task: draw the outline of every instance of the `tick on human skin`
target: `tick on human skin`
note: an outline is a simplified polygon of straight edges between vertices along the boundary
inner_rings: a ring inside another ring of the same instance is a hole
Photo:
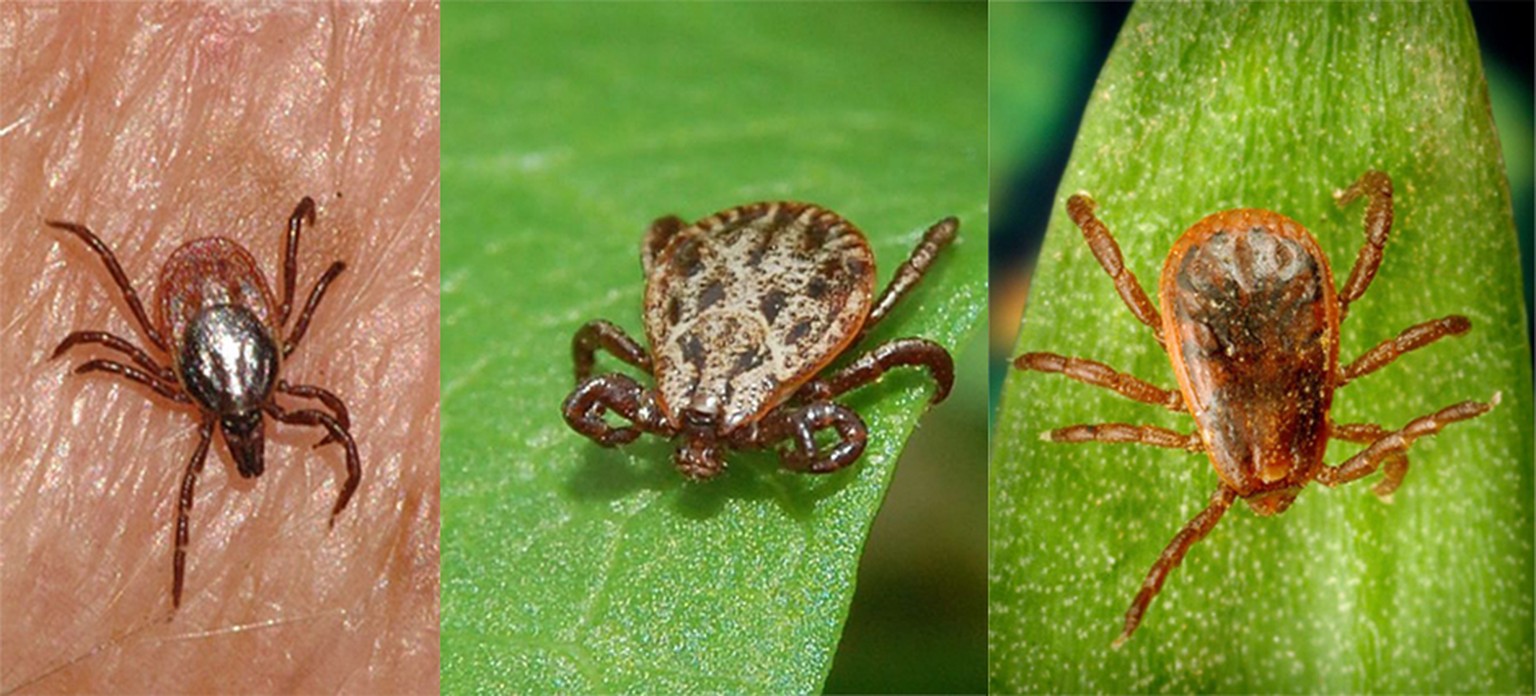
[[[1207,453],[1221,481],[1208,506],[1177,533],[1150,570],[1128,612],[1115,648],[1130,638],[1169,573],[1239,497],[1260,517],[1283,513],[1310,481],[1334,487],[1385,469],[1384,478],[1372,490],[1388,501],[1408,470],[1407,450],[1414,440],[1437,433],[1447,424],[1480,416],[1499,403],[1498,393],[1488,403],[1465,401],[1415,419],[1394,432],[1374,423],[1335,423],[1329,416],[1334,390],[1384,367],[1403,354],[1471,329],[1466,317],[1453,315],[1420,323],[1377,345],[1347,365],[1338,365],[1339,326],[1351,303],[1361,298],[1378,270],[1393,220],[1392,183],[1385,173],[1369,170],[1337,198],[1340,206],[1366,196],[1365,242],[1343,287],[1337,291],[1328,260],[1311,234],[1294,220],[1264,209],[1240,209],[1211,214],[1187,230],[1175,243],[1163,267],[1159,288],[1161,312],[1152,304],[1129,269],[1107,227],[1094,215],[1095,201],[1083,194],[1070,196],[1066,209],[1131,312],[1152,331],[1170,358],[1179,391],[1163,389],[1094,361],[1048,353],[1026,353],[1014,361],[1019,369],[1056,373],[1142,402],[1193,415],[1198,429],[1187,434],[1153,426],[1116,423],[1071,426],[1046,432],[1045,439],[1065,443],[1103,442],[1132,443]],[[1368,445],[1337,467],[1323,463],[1329,438]]]
[[[314,285],[302,310],[286,334],[294,293],[299,237],[304,222],[314,225],[315,204],[305,196],[290,216],[283,260],[281,302],[274,308],[273,293],[251,254],[236,242],[222,237],[207,237],[183,243],[160,269],[155,295],[156,322],[151,323],[137,294],[109,247],[82,224],[49,220],[45,224],[77,236],[98,255],[115,282],[145,337],[171,363],[169,368],[126,339],[102,331],[77,331],[67,336],[54,351],[53,358],[80,344],[95,344],[120,353],[133,364],[96,358],[76,366],[75,373],[100,372],[115,374],[145,386],[174,403],[192,407],[198,412],[200,440],[183,474],[177,511],[173,565],[173,609],[180,605],[194,491],[215,428],[220,431],[241,478],[259,477],[264,471],[264,415],[285,423],[323,428],[328,435],[315,446],[336,442],[345,447],[347,476],[331,513],[330,522],[346,507],[360,481],[360,462],[343,400],[319,386],[289,383],[280,377],[281,363],[295,350],[327,288],[345,268],[344,262],[334,261]],[[277,403],[278,394],[316,400],[323,408],[291,410]]]
[[[850,390],[872,383],[889,369],[905,366],[925,367],[937,385],[932,403],[945,399],[953,382],[952,358],[941,346],[922,338],[900,338],[875,346],[842,368],[824,373],[832,361],[858,344],[920,280],[957,231],[958,220],[948,217],[930,227],[878,299],[872,299],[876,276],[873,254],[862,232],[840,216],[813,204],[766,202],[732,208],[689,225],[673,215],[654,221],[645,238],[640,255],[646,279],[644,314],[649,351],[612,323],[596,319],[577,330],[572,345],[577,387],[563,403],[563,414],[571,428],[608,448],[632,442],[643,432],[682,440],[674,454],[674,465],[689,479],[708,479],[723,472],[727,450],[775,448],[785,469],[824,474],[856,462],[867,442],[866,425],[857,413],[832,399]],[[595,354],[601,348],[652,377],[656,385],[649,389],[622,372],[593,375]],[[823,449],[816,434],[831,429],[836,442]],[[610,411],[630,424],[615,428],[604,419]]]

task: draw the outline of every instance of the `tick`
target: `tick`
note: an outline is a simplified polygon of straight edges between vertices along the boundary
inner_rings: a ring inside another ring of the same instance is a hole
[[[681,441],[673,456],[676,467],[689,479],[708,479],[723,472],[727,450],[776,448],[784,468],[807,473],[830,473],[856,461],[867,443],[866,425],[857,413],[832,399],[872,382],[894,367],[925,367],[937,386],[931,403],[943,401],[953,384],[952,358],[941,346],[922,338],[900,338],[876,346],[838,370],[826,371],[830,363],[859,343],[920,280],[959,228],[953,216],[932,225],[877,300],[872,300],[876,277],[874,256],[862,231],[837,214],[812,204],[777,202],[734,207],[689,225],[673,215],[652,222],[642,245],[641,261],[646,279],[644,313],[648,350],[609,321],[595,320],[577,330],[572,345],[577,386],[563,404],[563,414],[571,428],[608,448],[630,443],[643,432]],[[593,374],[596,353],[601,348],[652,377],[656,386],[648,389],[624,373]],[[615,428],[604,419],[610,412],[630,424]],[[834,437],[823,448],[817,433],[830,430]]]
[[[189,525],[195,487],[215,428],[220,432],[241,478],[259,477],[264,471],[264,416],[280,422],[323,428],[328,435],[315,446],[336,442],[345,447],[347,477],[330,515],[330,525],[352,497],[360,481],[360,462],[343,400],[319,386],[289,383],[279,376],[282,362],[295,350],[327,288],[346,267],[342,261],[333,262],[315,284],[291,328],[285,332],[292,307],[300,232],[305,221],[314,225],[315,204],[305,196],[290,216],[283,260],[281,301],[274,310],[273,293],[251,254],[236,242],[222,237],[198,238],[179,247],[161,268],[156,287],[156,322],[151,322],[138,296],[110,248],[83,224],[48,220],[46,224],[77,236],[99,256],[122,294],[144,336],[171,363],[169,368],[126,339],[101,331],[74,331],[57,346],[52,358],[79,344],[96,344],[122,354],[134,364],[96,358],[76,366],[74,373],[107,372],[143,385],[172,402],[197,409],[200,438],[183,474],[176,517],[172,589],[173,609],[180,607]],[[314,400],[325,408],[291,410],[277,403],[277,394]]]
[[[1071,426],[1046,432],[1043,439],[1065,443],[1106,442],[1139,444],[1207,453],[1221,481],[1208,506],[1177,533],[1150,570],[1130,608],[1115,648],[1130,638],[1170,572],[1239,497],[1260,517],[1283,513],[1312,480],[1332,487],[1364,477],[1384,467],[1384,478],[1372,490],[1388,501],[1408,470],[1407,450],[1414,440],[1437,433],[1447,424],[1483,415],[1500,401],[1496,393],[1489,403],[1465,401],[1413,420],[1396,432],[1372,423],[1335,423],[1329,414],[1335,390],[1443,337],[1467,333],[1471,322],[1456,314],[1414,325],[1341,367],[1338,361],[1339,326],[1351,303],[1362,297],[1378,270],[1393,220],[1392,183],[1385,173],[1370,170],[1337,197],[1340,207],[1366,196],[1365,242],[1343,287],[1337,291],[1327,258],[1309,231],[1287,216],[1261,209],[1230,210],[1207,216],[1181,235],[1166,258],[1159,284],[1160,310],[1152,304],[1129,269],[1107,227],[1094,215],[1095,201],[1082,194],[1069,197],[1067,211],[1131,312],[1152,331],[1172,363],[1179,391],[1163,389],[1094,361],[1048,353],[1026,353],[1014,361],[1019,369],[1054,373],[1194,417],[1197,431],[1187,434],[1153,426],[1116,423]],[[1368,445],[1337,467],[1323,463],[1329,438]]]

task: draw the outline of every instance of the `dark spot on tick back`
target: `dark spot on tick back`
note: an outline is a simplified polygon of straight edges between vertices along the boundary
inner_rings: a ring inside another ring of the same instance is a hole
[[[831,231],[826,221],[821,219],[817,219],[812,221],[803,238],[804,246],[804,250],[808,252],[821,248],[825,245]]]
[[[755,368],[763,362],[763,356],[761,347],[754,346],[744,350],[737,355],[734,364],[735,371],[742,372]]]
[[[834,257],[826,259],[821,263],[819,270],[819,274],[824,277],[831,278],[840,278],[845,268],[845,265],[842,260]]]
[[[775,322],[779,314],[786,304],[787,300],[787,293],[782,290],[774,289],[765,293],[760,305],[760,310],[767,322],[771,325]]]
[[[703,345],[696,333],[689,333],[680,341],[680,346],[684,360],[702,371],[704,367],[704,362],[705,354]]]
[[[797,343],[809,333],[812,323],[810,319],[803,319],[795,324],[790,330],[786,337],[789,342],[793,343]]]
[[[681,318],[681,304],[680,300],[677,296],[673,296],[668,299],[667,316],[667,320],[670,325],[677,325]]]
[[[673,257],[673,267],[685,277],[692,277],[697,274],[702,267],[699,240],[690,238],[683,241]]]
[[[748,255],[747,262],[747,267],[756,268],[760,266],[762,261],[770,247],[779,228],[770,228],[772,229],[759,230],[758,235]]]
[[[702,312],[707,310],[722,300],[725,294],[723,286],[718,279],[709,283],[700,294],[698,305],[698,311]]]
[[[812,278],[807,287],[807,293],[812,299],[819,300],[824,298],[829,288],[828,282],[822,277],[818,276]]]

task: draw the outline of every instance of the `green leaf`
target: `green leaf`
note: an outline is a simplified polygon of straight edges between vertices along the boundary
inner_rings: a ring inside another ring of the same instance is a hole
[[[692,220],[755,200],[798,199],[820,202],[849,218],[869,234],[885,281],[931,222],[953,213],[963,221],[959,240],[869,343],[907,335],[927,337],[953,349],[977,327],[985,304],[985,16],[977,7],[585,4],[536,4],[443,6],[443,14],[443,587],[443,691],[546,692],[814,691],[827,674],[851,597],[859,555],[903,442],[927,408],[929,381],[919,371],[900,371],[846,399],[868,422],[871,443],[857,466],[823,478],[781,472],[773,455],[732,453],[728,473],[708,483],[689,484],[672,468],[670,443],[648,438],[618,450],[604,449],[567,428],[558,409],[573,385],[570,337],[583,322],[603,317],[642,337],[639,246],[648,222],[670,212]],[[631,370],[605,355],[599,369]]]
[[[1412,470],[1391,505],[1375,499],[1367,481],[1334,489],[1311,485],[1285,514],[1261,519],[1239,503],[1172,573],[1135,636],[1119,651],[1109,647],[1146,572],[1176,531],[1205,506],[1218,480],[1204,455],[1126,445],[1063,445],[1039,441],[1041,431],[1083,422],[1148,423],[1190,432],[1193,420],[1055,375],[1013,371],[1005,387],[995,432],[992,487],[991,676],[995,691],[1522,692],[1533,689],[1531,379],[1509,196],[1470,19],[1464,6],[1447,4],[1145,4],[1134,8],[1098,81],[1061,189],[1033,286],[1018,351],[1047,351],[1089,357],[1163,386],[1174,387],[1171,367],[1149,331],[1131,316],[1062,209],[1069,193],[1088,191],[1153,300],[1164,256],[1181,231],[1211,212],[1240,207],[1270,208],[1300,221],[1319,239],[1339,280],[1346,275],[1362,242],[1362,202],[1339,210],[1331,197],[1371,167],[1390,173],[1396,185],[1396,223],[1377,279],[1342,324],[1342,361],[1414,324],[1457,312],[1472,319],[1471,333],[1420,350],[1338,392],[1332,415],[1338,422],[1374,421],[1393,428],[1452,403],[1502,394],[1502,404],[1485,417],[1451,426],[1411,449]],[[1328,461],[1340,462],[1361,446],[1333,443]]]

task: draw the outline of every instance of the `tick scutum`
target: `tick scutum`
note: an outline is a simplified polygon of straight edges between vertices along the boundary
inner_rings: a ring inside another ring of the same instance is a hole
[[[180,351],[177,362],[178,375],[190,396],[207,411],[218,415],[226,443],[242,477],[260,476],[264,469],[262,426],[262,406],[271,399],[278,376],[278,348],[268,330],[247,307],[235,305],[215,305],[195,314],[180,341]]]

